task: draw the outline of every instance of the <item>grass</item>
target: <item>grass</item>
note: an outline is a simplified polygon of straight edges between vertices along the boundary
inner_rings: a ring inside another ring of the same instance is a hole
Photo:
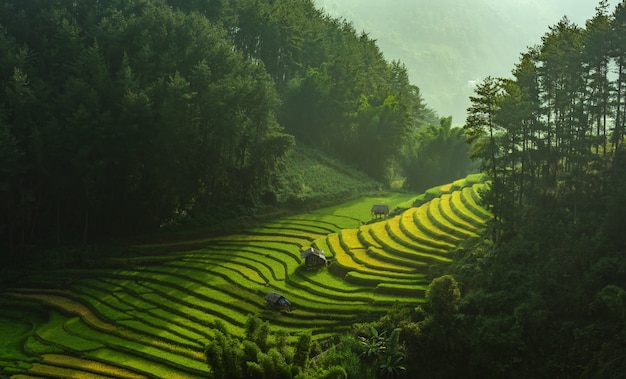
[[[106,377],[111,377],[123,379],[143,379],[148,377],[129,370],[106,364],[105,363],[88,359],[57,354],[46,354],[42,356],[42,363],[47,365],[54,366],[72,368],[81,370],[85,372],[93,373],[97,375],[102,375]],[[49,370],[42,370],[44,374]],[[33,370],[33,373],[40,370]],[[66,374],[72,374],[70,372]]]
[[[15,318],[0,317],[0,367],[10,363],[5,361],[6,357],[12,357],[17,360],[29,362],[34,360],[34,356],[27,355],[23,349],[23,342],[24,338],[27,338],[33,328],[32,324]]]
[[[194,234],[193,238],[164,242],[151,242],[131,247],[141,255],[107,260],[100,269],[50,270],[23,279],[24,287],[3,290],[0,299],[0,376],[15,374],[36,377],[105,377],[134,378],[153,377],[184,378],[205,377],[210,374],[203,357],[204,346],[213,336],[213,329],[219,320],[235,336],[243,337],[245,322],[249,315],[256,315],[290,334],[289,340],[294,342],[302,331],[309,331],[317,341],[349,329],[353,323],[372,320],[382,315],[397,301],[414,306],[421,304],[429,281],[428,269],[431,262],[443,263],[451,261],[450,253],[466,236],[478,234],[491,213],[480,206],[478,192],[484,185],[480,177],[474,176],[430,189],[421,198],[436,199],[413,208],[415,194],[373,195],[339,205],[271,221],[238,234],[213,237]],[[333,263],[318,270],[305,270],[299,255],[301,250],[312,245],[324,250]],[[274,290],[287,297],[296,308],[290,313],[277,312],[266,307],[264,295]],[[397,216],[374,221],[369,212],[374,203],[387,203]]]
[[[77,336],[68,332],[66,328],[67,321],[71,320],[57,312],[51,312],[51,320],[37,331],[37,335],[41,340],[73,353],[84,353],[95,350],[104,346],[103,344]]]

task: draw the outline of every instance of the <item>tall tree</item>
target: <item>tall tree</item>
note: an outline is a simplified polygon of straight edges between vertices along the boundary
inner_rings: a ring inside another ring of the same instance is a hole
[[[622,2],[617,5],[614,11],[612,17],[610,40],[610,54],[617,68],[617,76],[615,85],[614,100],[616,106],[615,115],[615,126],[613,135],[612,144],[616,152],[620,151],[624,134],[624,126],[626,123],[626,59],[626,4]]]
[[[612,115],[609,113],[611,109],[610,104],[611,85],[609,79],[609,67],[610,57],[609,52],[611,39],[606,37],[611,36],[611,22],[607,13],[608,1],[603,0],[596,9],[596,13],[594,17],[587,22],[583,35],[583,61],[588,79],[589,102],[588,107],[592,121],[595,125],[595,142],[594,142],[597,154],[602,146],[602,154],[607,154],[607,126],[608,120]]]
[[[502,212],[504,190],[503,173],[502,166],[499,164],[500,160],[502,147],[500,143],[501,127],[497,122],[496,116],[499,110],[499,99],[502,91],[501,80],[490,77],[486,77],[475,89],[476,96],[470,97],[472,104],[468,109],[468,115],[464,129],[466,133],[468,143],[473,144],[470,157],[481,160],[481,169],[489,175],[492,189],[491,194],[496,197],[490,199],[490,203],[493,207],[494,219],[494,239],[498,240],[501,232],[500,228]]]

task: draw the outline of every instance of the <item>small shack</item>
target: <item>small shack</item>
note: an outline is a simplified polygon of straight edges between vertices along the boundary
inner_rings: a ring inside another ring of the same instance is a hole
[[[291,304],[285,297],[278,293],[274,292],[269,292],[265,297],[265,299],[268,305],[275,308],[284,308],[289,309],[291,308]]]
[[[388,216],[389,212],[389,208],[387,204],[374,204],[371,209],[371,212],[372,216],[377,218],[380,217],[384,217]]]
[[[319,250],[311,247],[301,252],[300,257],[305,260],[305,266],[308,268],[317,268],[328,264],[328,260],[325,255],[323,250]]]

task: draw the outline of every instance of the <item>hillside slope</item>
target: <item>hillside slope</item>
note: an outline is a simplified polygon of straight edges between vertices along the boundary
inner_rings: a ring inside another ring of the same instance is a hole
[[[288,334],[288,340],[294,342],[300,334],[310,332],[315,340],[323,340],[349,329],[353,323],[373,320],[386,312],[395,302],[416,306],[422,303],[429,280],[429,265],[450,262],[454,257],[454,249],[468,237],[477,236],[490,216],[476,201],[481,183],[468,179],[431,190],[432,201],[401,211],[398,215],[372,223],[369,211],[372,203],[386,203],[393,209],[402,204],[412,203],[412,195],[400,194],[363,198],[342,205],[275,220],[240,234],[169,243],[144,244],[133,248],[141,255],[102,261],[99,269],[51,270],[27,277],[0,292],[0,375],[20,374],[49,377],[112,377],[116,378],[173,377],[195,378],[206,377],[209,371],[204,358],[205,345],[216,336],[216,329],[222,328],[235,336],[245,336],[248,315],[255,315]],[[328,269],[308,270],[303,265],[299,252],[312,245],[324,249],[333,261]],[[280,312],[267,306],[263,296],[272,291],[284,294],[296,308],[290,312]],[[270,343],[277,343],[278,335],[274,333]],[[158,253],[165,248],[172,253]]]
[[[287,156],[284,170],[281,173],[279,181],[280,187],[278,198],[278,203],[292,208],[304,207],[311,208],[319,207],[323,205],[336,204],[370,193],[381,191],[383,185],[363,173],[337,160],[324,155],[321,151],[297,145]]]

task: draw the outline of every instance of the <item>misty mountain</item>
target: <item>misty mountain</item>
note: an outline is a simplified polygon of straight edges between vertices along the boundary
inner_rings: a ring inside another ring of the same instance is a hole
[[[374,38],[388,60],[400,60],[406,65],[412,82],[419,86],[428,105],[442,116],[453,116],[453,124],[459,125],[464,123],[470,95],[476,82],[488,76],[509,77],[521,54],[541,42],[541,37],[564,16],[581,26],[594,15],[598,2],[591,0],[529,0],[525,1],[507,0],[316,0],[317,4],[333,17],[344,18],[352,23],[357,31],[364,31]],[[618,0],[612,0],[609,12],[613,9]]]

